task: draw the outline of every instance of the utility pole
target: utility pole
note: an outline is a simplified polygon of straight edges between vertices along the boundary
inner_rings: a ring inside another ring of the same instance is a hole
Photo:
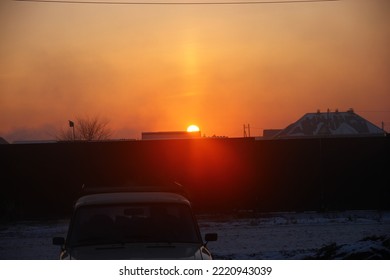
[[[73,121],[69,120],[69,127],[72,128],[73,137],[73,141],[75,141],[75,137],[74,122]]]
[[[245,125],[245,124],[243,125],[244,129],[244,138],[250,137],[250,126],[249,124]]]

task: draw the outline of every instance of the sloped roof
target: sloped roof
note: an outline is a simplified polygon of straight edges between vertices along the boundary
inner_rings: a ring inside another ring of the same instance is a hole
[[[0,144],[10,144],[2,137],[0,137]]]
[[[294,123],[291,124],[276,135],[274,138],[285,138],[308,137],[321,137],[328,136],[326,137],[349,136],[385,136],[385,131],[358,115],[352,110],[349,110],[345,112],[324,112],[308,113]]]

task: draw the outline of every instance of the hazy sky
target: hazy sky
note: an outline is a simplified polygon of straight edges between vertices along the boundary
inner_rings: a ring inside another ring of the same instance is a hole
[[[390,0],[347,0],[334,2],[246,5],[107,5],[24,2],[1,0],[0,5],[0,135],[8,140],[53,139],[57,130],[67,127],[68,121],[80,116],[100,116],[109,120],[116,138],[140,138],[142,131],[158,131],[185,130],[188,125],[197,124],[205,136],[220,135],[234,137],[243,135],[243,124],[250,124],[252,135],[262,135],[262,129],[285,127],[308,112],[352,109],[378,126],[384,121],[386,131],[390,130]]]

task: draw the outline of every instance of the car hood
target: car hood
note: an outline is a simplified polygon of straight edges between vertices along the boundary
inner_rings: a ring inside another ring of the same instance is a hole
[[[207,249],[202,244],[184,243],[139,243],[135,244],[129,243],[127,244],[112,244],[88,246],[79,246],[68,250],[64,257],[68,259],[77,259],[96,260],[100,259],[107,260],[134,259],[211,259],[211,255]]]

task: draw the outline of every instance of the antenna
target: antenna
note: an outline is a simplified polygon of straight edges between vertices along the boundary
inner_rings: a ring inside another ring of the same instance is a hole
[[[250,134],[250,126],[249,124],[245,125],[245,124],[243,125],[244,131],[244,138],[251,137]]]

